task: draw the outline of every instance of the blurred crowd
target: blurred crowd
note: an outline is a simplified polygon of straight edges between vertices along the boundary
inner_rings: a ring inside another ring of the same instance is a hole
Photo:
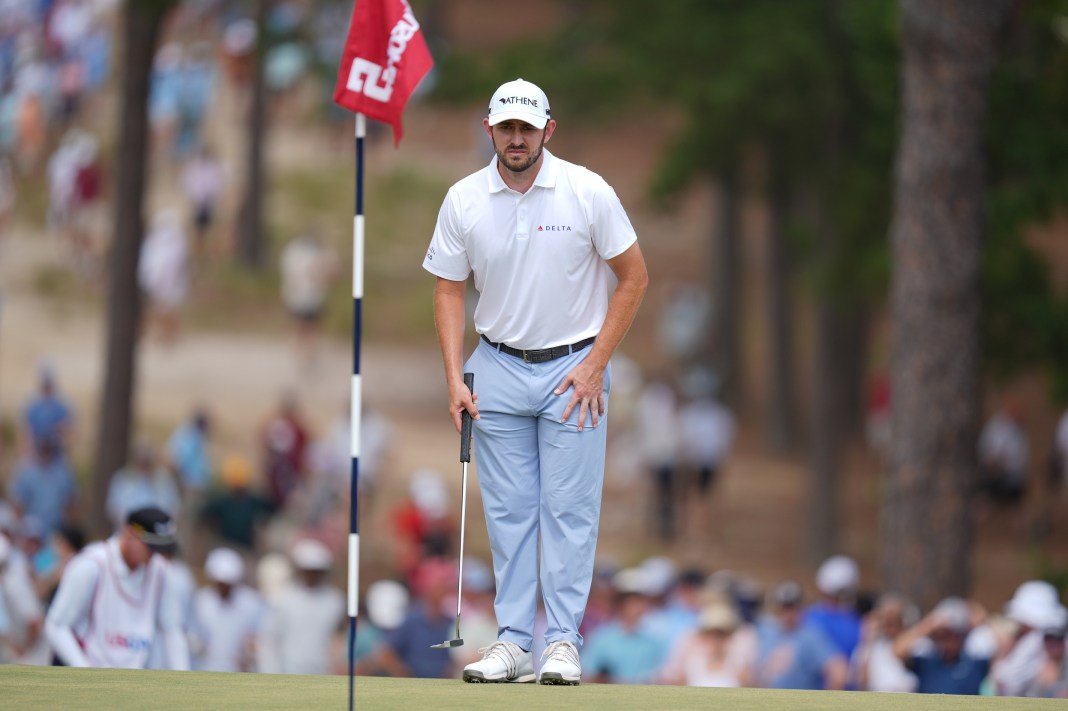
[[[809,580],[757,580],[743,571],[682,568],[671,557],[655,556],[628,567],[600,559],[581,632],[584,679],[594,682],[1059,697],[1068,697],[1065,645],[1068,616],[1055,586],[1040,580],[1024,581],[997,611],[986,611],[976,601],[950,597],[925,611],[900,594],[866,588],[856,562],[841,554],[825,561]],[[346,597],[336,582],[342,579],[349,493],[349,432],[346,412],[316,436],[293,395],[287,393],[258,426],[256,457],[214,453],[211,410],[198,406],[159,447],[147,439],[136,442],[128,465],[112,476],[105,507],[116,532],[133,509],[156,506],[179,520],[183,547],[169,562],[167,583],[185,594],[185,629],[194,669],[299,673],[345,673],[347,661]],[[454,637],[458,566],[456,516],[449,488],[439,471],[414,471],[405,496],[389,505],[378,541],[389,539],[389,573],[366,585],[356,644],[357,670],[360,674],[452,678],[496,638],[493,573],[488,563],[469,553],[463,563],[462,646],[443,651],[430,646]],[[8,663],[56,664],[41,629],[66,563],[87,543],[76,512],[85,505],[67,455],[76,430],[76,416],[58,388],[56,372],[44,364],[36,390],[22,409],[18,430],[19,463],[0,511],[0,659]],[[363,420],[361,470],[363,512],[375,507],[376,486],[393,444],[390,422],[373,411]],[[711,487],[730,442],[729,418],[709,393],[701,404],[717,414],[706,418],[705,438],[717,442],[703,474],[704,457],[675,454],[672,464],[692,478],[691,485]],[[670,384],[655,377],[638,390],[639,411],[657,419],[678,417]],[[650,456],[648,491],[661,492],[664,460]],[[653,531],[664,533],[663,500],[659,498],[649,517]]]
[[[214,436],[214,418],[209,405],[198,405],[160,441],[141,436],[134,442],[127,464],[111,475],[102,503],[112,535],[120,536],[131,513],[148,508],[160,509],[178,524],[180,547],[168,555],[167,583],[184,601],[184,625],[194,668],[301,673],[335,673],[344,669],[344,595],[334,582],[343,576],[338,562],[347,539],[351,467],[348,404],[319,432],[302,410],[298,395],[287,391],[253,429],[254,452],[222,451]],[[61,390],[53,365],[42,363],[35,388],[19,411],[10,473],[5,470],[6,494],[0,501],[0,663],[58,664],[43,633],[48,611],[68,563],[91,541],[85,526],[91,501],[74,470],[71,452],[79,433],[77,414]],[[389,554],[399,562],[398,574],[413,573],[420,566],[423,537],[445,536],[436,528],[446,515],[447,491],[439,473],[426,471],[413,478],[413,500],[405,499],[392,514],[398,530],[397,547]],[[373,505],[379,473],[386,467],[393,445],[393,424],[377,412],[366,408],[362,416],[359,490],[364,508]],[[161,666],[164,656],[152,655]]]
[[[114,96],[121,4],[116,0],[0,0],[0,230],[13,220],[20,192],[45,196],[41,214],[32,216],[52,236],[69,271],[84,282],[96,282],[105,275],[113,195],[108,191],[116,170],[109,146],[115,139],[112,124],[100,120]],[[189,0],[177,4],[168,17],[151,72],[147,111],[154,154],[162,168],[146,201],[153,211],[146,219],[137,278],[146,298],[146,333],[165,343],[177,340],[183,311],[197,284],[197,271],[208,259],[232,252],[235,200],[228,188],[236,181],[238,155],[218,151],[218,143],[229,143],[212,126],[243,124],[245,110],[238,108],[248,96],[252,66],[258,44],[258,30],[247,6],[225,0]],[[304,79],[321,94],[314,104],[331,116],[326,68],[336,69],[343,38],[345,3],[310,3],[291,0],[273,3],[266,24],[267,48],[264,69],[272,114],[284,112],[288,97]],[[277,264],[282,283],[278,301],[293,317],[296,347],[302,357],[312,360],[328,287],[336,281],[336,258],[320,236],[311,230],[292,235]]]

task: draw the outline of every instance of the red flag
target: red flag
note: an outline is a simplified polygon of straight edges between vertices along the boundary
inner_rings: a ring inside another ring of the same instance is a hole
[[[389,124],[393,127],[396,145],[402,136],[402,114],[409,97],[420,81],[433,66],[433,61],[414,15],[407,0],[357,0],[343,54],[333,99],[338,105]]]

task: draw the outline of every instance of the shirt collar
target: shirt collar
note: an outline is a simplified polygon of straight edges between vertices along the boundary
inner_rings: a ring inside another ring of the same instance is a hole
[[[532,187],[554,188],[556,184],[557,174],[556,160],[549,150],[543,148],[542,165]],[[495,154],[489,165],[488,188],[491,193],[501,192],[509,189],[500,174],[498,168],[498,159]]]

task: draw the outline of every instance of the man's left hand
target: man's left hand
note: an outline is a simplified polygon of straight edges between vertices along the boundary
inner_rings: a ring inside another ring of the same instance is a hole
[[[561,395],[572,387],[572,397],[562,413],[561,422],[566,422],[577,405],[579,409],[578,431],[583,431],[587,414],[592,417],[592,425],[595,429],[605,412],[605,406],[603,392],[604,368],[584,360],[571,371],[554,391],[555,395]]]

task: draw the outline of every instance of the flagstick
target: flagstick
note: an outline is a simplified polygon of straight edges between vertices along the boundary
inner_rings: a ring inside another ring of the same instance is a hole
[[[349,641],[348,655],[349,667],[349,711],[354,709],[355,649],[358,609],[359,538],[358,529],[358,464],[360,448],[361,411],[361,381],[360,370],[362,297],[363,293],[364,249],[363,185],[364,167],[364,141],[366,133],[366,116],[362,113],[355,113],[356,174],[354,227],[353,232],[353,362],[350,409],[351,467],[350,496],[350,533],[348,543],[348,595]]]

